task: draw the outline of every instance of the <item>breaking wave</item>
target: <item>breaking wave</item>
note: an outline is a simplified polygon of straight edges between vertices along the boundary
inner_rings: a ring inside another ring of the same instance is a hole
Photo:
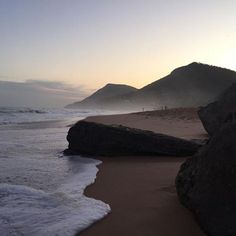
[[[110,210],[109,205],[99,200],[89,198],[83,195],[85,187],[94,182],[98,170],[96,166],[101,162],[91,159],[84,159],[78,157],[77,161],[79,165],[78,167],[81,171],[70,178],[55,191],[47,193],[47,192],[22,185],[5,184],[7,183],[0,184],[0,227],[1,235],[7,236],[14,235],[32,235],[39,236],[43,235],[58,236],[71,236],[81,231],[99,219],[103,218]]]

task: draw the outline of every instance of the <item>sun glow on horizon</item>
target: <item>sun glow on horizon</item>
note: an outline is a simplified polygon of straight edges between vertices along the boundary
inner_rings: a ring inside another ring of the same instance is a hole
[[[175,68],[186,65],[194,61],[224,67],[236,71],[235,57],[236,53],[235,43],[236,39],[236,20],[234,12],[236,8],[236,2],[232,0],[226,2],[215,0],[192,2],[185,0],[180,2],[153,0],[137,0],[135,4],[132,0],[112,1],[102,0],[98,2],[93,1],[89,2],[81,1],[68,2],[64,0],[56,1],[30,1],[22,0],[20,5],[18,1],[14,0],[10,2],[0,2],[1,11],[0,20],[2,35],[0,39],[0,79],[23,81],[30,79],[36,79],[65,82],[77,86],[82,85],[90,89],[97,89],[109,83],[127,84],[139,88],[167,75]]]

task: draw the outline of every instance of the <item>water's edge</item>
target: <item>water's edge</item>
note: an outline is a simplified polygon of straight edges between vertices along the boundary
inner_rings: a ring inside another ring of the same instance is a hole
[[[31,110],[25,112],[6,109],[0,115],[1,119],[8,121],[14,118],[14,122],[0,125],[0,166],[2,167],[0,173],[0,236],[7,236],[33,235],[40,236],[44,235],[57,236],[71,236],[77,234],[102,218],[108,214],[111,210],[109,205],[101,201],[85,196],[84,192],[87,187],[95,182],[101,161],[89,158],[84,158],[80,156],[63,156],[61,153],[67,146],[66,136],[69,128],[68,124],[70,124],[85,117],[83,113],[76,112],[71,119],[71,112],[64,111],[58,116],[59,111],[36,112]],[[21,123],[25,118],[24,114],[27,114],[27,119],[25,123]],[[52,118],[56,117],[58,120],[48,120]],[[59,120],[62,116],[63,120]]]
[[[22,185],[17,185],[1,183],[0,186],[0,197],[1,201],[0,208],[0,221],[1,235],[34,235],[38,236],[45,235],[71,235],[69,236],[77,234],[105,216],[110,212],[110,206],[102,201],[87,197],[84,194],[85,188],[94,183],[98,172],[97,165],[102,164],[99,161],[85,158],[77,157],[77,161],[83,164],[86,170],[68,178],[66,182],[59,187],[56,191],[51,192],[47,192]]]

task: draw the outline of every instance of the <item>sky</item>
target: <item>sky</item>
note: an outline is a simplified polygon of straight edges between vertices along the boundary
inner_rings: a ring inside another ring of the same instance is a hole
[[[78,88],[78,99],[103,86],[108,83],[114,83],[127,84],[139,88],[170,73],[174,68],[188,64],[195,61],[236,70],[236,62],[235,58],[236,52],[236,0],[200,0],[196,1],[190,0],[153,0],[0,0],[0,81],[12,81],[25,84],[29,81],[40,81],[51,84],[59,83],[67,88]]]
[[[28,80],[24,82],[0,81],[0,107],[14,107],[51,108],[56,108],[63,107],[73,102],[81,100],[92,92],[88,93],[87,89],[81,86],[74,86],[60,82],[54,81],[32,80]]]

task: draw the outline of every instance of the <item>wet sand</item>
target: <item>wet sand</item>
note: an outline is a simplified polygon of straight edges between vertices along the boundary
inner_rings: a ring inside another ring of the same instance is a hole
[[[194,220],[192,214],[179,203],[177,197],[174,185],[174,180],[180,165],[185,160],[181,158],[171,158],[161,157],[157,158],[144,157],[140,158],[120,158],[115,159],[103,158],[103,164],[98,168],[100,169],[95,183],[86,189],[85,195],[102,200],[111,206],[112,212],[105,218],[92,226],[80,234],[82,236],[121,236],[119,235],[127,236],[131,235],[140,236],[203,236],[203,234]]]

